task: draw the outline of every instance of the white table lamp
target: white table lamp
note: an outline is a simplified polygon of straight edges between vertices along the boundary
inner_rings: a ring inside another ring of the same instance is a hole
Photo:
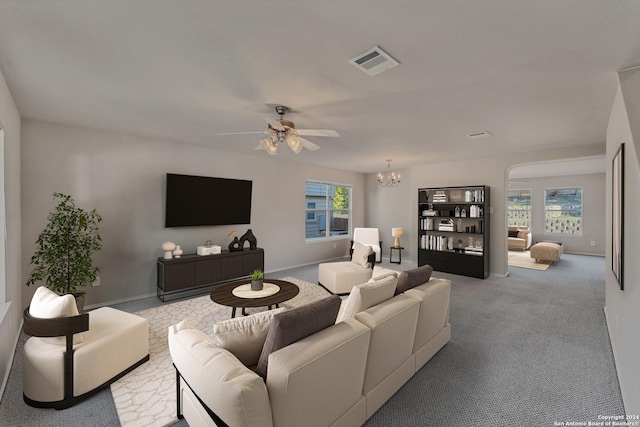
[[[395,248],[399,248],[400,246],[400,237],[403,236],[403,229],[401,228],[392,228],[392,237],[396,238],[395,239],[394,246]]]

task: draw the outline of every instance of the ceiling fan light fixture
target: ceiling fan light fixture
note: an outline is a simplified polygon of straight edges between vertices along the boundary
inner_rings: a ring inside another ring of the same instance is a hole
[[[295,154],[299,154],[302,150],[302,146],[297,135],[291,134],[287,136],[286,141],[289,146],[291,149]]]
[[[275,155],[277,151],[277,144],[270,138],[265,138],[261,140],[260,139],[260,144],[263,149],[270,155]]]

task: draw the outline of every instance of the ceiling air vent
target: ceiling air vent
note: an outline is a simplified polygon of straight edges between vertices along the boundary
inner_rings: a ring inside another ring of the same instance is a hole
[[[378,46],[375,47],[348,61],[352,64],[369,75],[374,76],[399,65],[400,64]]]
[[[470,139],[480,139],[489,137],[493,136],[488,132],[484,131],[480,132],[479,132],[467,135]]]

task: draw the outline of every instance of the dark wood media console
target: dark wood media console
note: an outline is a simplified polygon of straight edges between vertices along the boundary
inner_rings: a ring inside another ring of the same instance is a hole
[[[226,250],[220,254],[210,255],[204,255],[190,254],[168,260],[157,258],[157,295],[163,302],[168,295],[180,293],[247,277],[256,269],[264,270],[264,249],[258,248],[253,250],[246,249],[233,252]]]

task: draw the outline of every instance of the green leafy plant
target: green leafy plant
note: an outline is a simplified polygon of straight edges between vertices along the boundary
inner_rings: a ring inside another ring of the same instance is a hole
[[[264,273],[259,269],[255,269],[251,274],[251,279],[254,281],[259,281],[264,279]]]
[[[59,294],[72,294],[77,297],[85,296],[83,288],[96,279],[100,267],[93,266],[92,254],[101,249],[101,238],[98,226],[102,219],[95,209],[86,211],[76,206],[71,196],[58,193],[53,193],[54,199],[58,200],[58,204],[48,216],[48,223],[36,240],[37,249],[31,258],[30,264],[35,266],[26,282],[27,286],[40,282],[44,282],[46,286]]]

